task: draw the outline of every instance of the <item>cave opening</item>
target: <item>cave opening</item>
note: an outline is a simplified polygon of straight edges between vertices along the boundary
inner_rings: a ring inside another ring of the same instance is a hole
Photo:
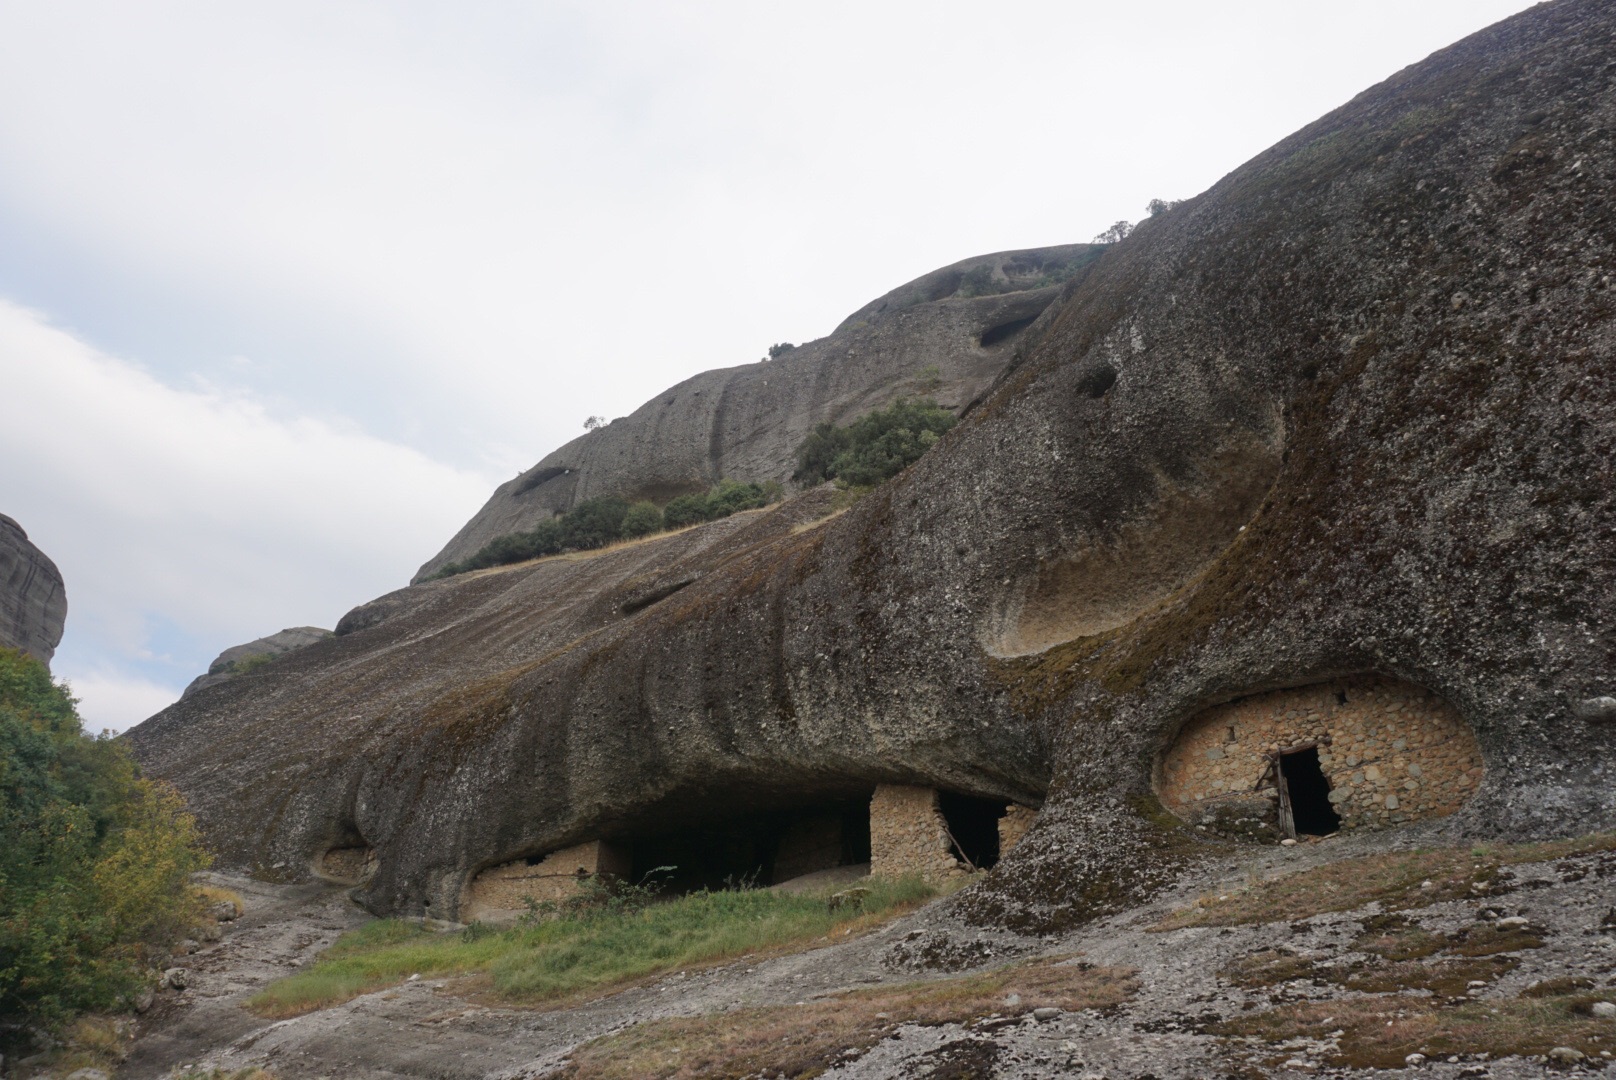
[[[1327,836],[1339,830],[1340,818],[1329,800],[1330,786],[1322,770],[1317,747],[1313,746],[1279,756],[1279,767],[1288,799],[1296,834]]]
[[[938,805],[948,829],[951,853],[977,869],[988,869],[997,863],[1000,854],[998,821],[1005,815],[1008,805],[1006,801],[983,798],[943,791],[938,793]]]
[[[1017,335],[1036,321],[1037,315],[1014,320],[994,326],[984,331],[979,337],[979,345],[983,347],[992,347]]]
[[[870,817],[867,799],[795,809],[757,813],[683,829],[619,840],[632,852],[630,878],[633,884],[654,883],[662,893],[673,895],[745,885],[767,887],[835,868],[870,863]]]

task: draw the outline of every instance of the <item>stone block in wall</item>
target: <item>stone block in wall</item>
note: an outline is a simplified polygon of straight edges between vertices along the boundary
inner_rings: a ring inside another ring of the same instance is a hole
[[[937,791],[933,788],[907,785],[879,785],[872,797],[870,816],[871,844],[871,873],[875,876],[897,877],[916,875],[934,883],[969,872],[952,854],[945,821],[940,810]]]
[[[1164,805],[1187,821],[1230,820],[1243,816],[1239,805],[1271,788],[1270,755],[1309,745],[1317,747],[1319,764],[1328,786],[1329,803],[1340,819],[1340,828],[1380,827],[1453,813],[1473,793],[1482,776],[1481,753],[1473,733],[1457,711],[1421,687],[1391,679],[1361,675],[1329,683],[1257,694],[1208,709],[1185,725],[1157,768],[1157,789]]]
[[[1036,819],[1037,811],[1031,808],[1012,803],[1008,806],[1004,815],[998,822],[999,846],[999,855],[1002,859],[1022,838],[1031,827]]]
[[[535,903],[562,903],[578,894],[580,884],[595,879],[626,879],[631,871],[631,855],[625,849],[605,841],[592,841],[551,853],[536,863],[520,860],[487,869],[477,874],[467,886],[461,902],[460,919],[465,922],[511,923],[529,911],[529,898]]]

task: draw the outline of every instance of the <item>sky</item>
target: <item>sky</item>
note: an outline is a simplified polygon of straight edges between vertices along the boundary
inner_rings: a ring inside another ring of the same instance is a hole
[[[62,569],[70,615],[52,670],[77,693],[88,728],[122,730],[165,707],[223,648],[295,625],[331,626],[352,606],[403,585],[503,481],[579,433],[588,415],[623,416],[660,390],[701,370],[756,361],[773,342],[816,339],[865,302],[932,269],[978,253],[1088,240],[1117,219],[1138,220],[1150,198],[1189,198],[1279,139],[1427,54],[1530,5],[1519,0],[1282,0],[956,3],[528,2],[0,2],[0,505]]]

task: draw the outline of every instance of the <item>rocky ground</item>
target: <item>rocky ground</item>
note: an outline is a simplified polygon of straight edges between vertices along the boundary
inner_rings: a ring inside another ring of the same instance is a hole
[[[168,1076],[185,1066],[233,1070],[260,1065],[282,1080],[323,1077],[533,1078],[565,1074],[582,1044],[637,1025],[763,1006],[782,1021],[839,991],[944,979],[1039,955],[1073,957],[1070,962],[1137,971],[1138,992],[1121,1004],[1098,1010],[1025,1012],[1013,997],[965,1023],[899,1025],[889,1036],[832,1064],[823,1075],[835,1078],[1087,1077],[1132,1080],[1210,1077],[1381,1076],[1392,1072],[1346,1065],[1362,1029],[1316,1013],[1293,1037],[1264,1041],[1210,1029],[1275,1009],[1349,1013],[1387,987],[1353,982],[1367,961],[1373,973],[1403,972],[1396,1017],[1434,1005],[1511,1008],[1549,980],[1579,979],[1594,1036],[1584,1061],[1560,1063],[1540,1055],[1435,1054],[1411,1067],[1431,1077],[1519,1077],[1606,1070],[1610,1061],[1593,1048],[1604,1038],[1616,1048],[1616,1018],[1599,1017],[1595,1000],[1616,981],[1616,929],[1610,929],[1616,857],[1608,852],[1512,866],[1474,896],[1419,906],[1388,917],[1377,902],[1354,910],[1256,925],[1152,930],[1169,913],[1201,898],[1238,893],[1286,873],[1377,849],[1373,839],[1337,839],[1291,848],[1236,848],[1148,907],[1060,936],[1033,939],[963,928],[934,905],[862,938],[789,956],[680,973],[597,1000],[554,1011],[501,1007],[448,980],[419,980],[302,1017],[271,1023],[240,1007],[256,989],[312,959],[343,931],[365,920],[338,889],[229,880],[246,900],[246,914],[190,959],[186,989],[165,991],[141,1022],[141,1034],[117,1076],[134,1080]],[[1396,968],[1385,959],[1410,942],[1424,942],[1427,954]]]

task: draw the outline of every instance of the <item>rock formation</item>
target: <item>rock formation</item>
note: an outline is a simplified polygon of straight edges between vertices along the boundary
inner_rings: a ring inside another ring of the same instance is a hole
[[[305,626],[285,629],[277,633],[225,649],[214,659],[205,673],[192,681],[182,693],[182,698],[243,673],[243,669],[254,670],[259,664],[333,636],[331,631],[316,627]]]
[[[1602,0],[1558,0],[1496,25],[1376,86],[1113,246],[1022,335],[1019,360],[952,432],[906,473],[837,516],[819,491],[777,507],[588,558],[562,557],[410,587],[351,613],[338,636],[288,656],[258,682],[231,681],[191,695],[130,734],[140,760],[184,790],[225,862],[301,876],[330,849],[365,849],[375,866],[357,894],[375,910],[454,916],[478,871],[600,840],[623,844],[869,797],[878,785],[912,785],[1042,807],[1035,824],[984,882],[955,901],[968,916],[1026,928],[1060,926],[1131,902],[1219,843],[1162,807],[1162,769],[1182,731],[1200,740],[1209,712],[1226,706],[1265,741],[1234,756],[1273,762],[1331,736],[1327,692],[1375,688],[1376,706],[1352,712],[1340,753],[1374,750],[1401,787],[1397,810],[1366,788],[1348,817],[1414,834],[1551,835],[1616,826],[1614,733],[1596,702],[1616,692],[1616,379],[1616,8]],[[1419,738],[1454,726],[1482,759],[1478,775],[1458,761],[1428,820],[1393,816],[1420,801],[1396,743],[1404,702],[1425,709]]]
[[[15,520],[0,513],[0,646],[22,650],[48,665],[63,634],[67,608],[63,579],[53,562],[28,540],[27,534]]]
[[[851,315],[827,337],[786,350],[770,361],[705,372],[662,392],[632,414],[575,439],[501,487],[443,549],[420,569],[415,580],[420,582],[446,564],[469,556],[495,537],[528,529],[584,499],[606,495],[663,500],[708,488],[721,479],[789,482],[801,441],[822,421],[842,424],[902,397],[929,397],[959,413],[980,396],[1011,360],[1016,339],[1054,299],[1060,282],[1078,276],[1103,248],[1096,245],[1067,245],[976,257],[942,268],[890,292]]]

